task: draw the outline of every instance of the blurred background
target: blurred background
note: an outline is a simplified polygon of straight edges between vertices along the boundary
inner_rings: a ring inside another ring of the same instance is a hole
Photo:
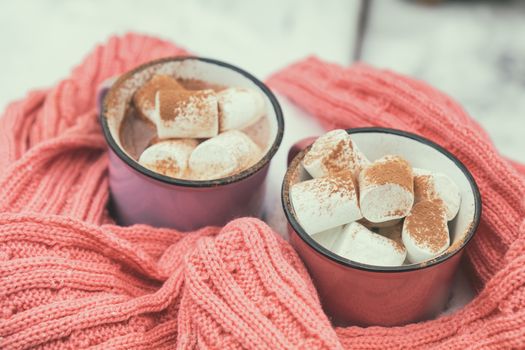
[[[3,1],[0,6],[0,41],[2,45],[0,63],[4,69],[0,93],[0,110],[11,101],[23,97],[28,90],[51,85],[66,75],[98,43],[103,42],[111,35],[134,31],[156,35],[179,44],[200,55],[213,57],[239,65],[262,79],[290,62],[311,54],[345,65],[361,60],[379,67],[390,68],[413,77],[424,80],[449,94],[460,102],[468,112],[484,126],[502,153],[512,158],[525,162],[525,1],[418,1],[396,0],[387,1],[369,0],[274,0],[254,1],[232,0],[157,0],[153,1],[85,0],[23,0],[19,1]]]

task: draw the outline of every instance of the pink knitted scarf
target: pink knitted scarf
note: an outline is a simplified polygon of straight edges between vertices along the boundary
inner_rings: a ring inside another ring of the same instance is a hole
[[[396,74],[360,65],[344,68],[310,58],[285,69],[269,79],[269,85],[320,119],[327,127],[388,126],[420,133],[447,148],[468,166],[479,184],[484,204],[481,228],[466,253],[473,279],[480,291],[476,299],[454,314],[422,323],[393,328],[332,328],[322,309],[308,274],[291,247],[262,222],[255,219],[237,219],[223,228],[206,228],[190,234],[145,226],[117,227],[104,209],[108,198],[106,147],[98,125],[95,109],[95,89],[104,80],[154,58],[186,53],[165,41],[131,34],[96,48],[72,74],[52,89],[31,92],[24,100],[11,104],[0,121],[0,333],[0,349],[51,348],[145,349],[174,348],[228,349],[233,348],[302,349],[443,348],[525,348],[525,197],[524,166],[507,161],[497,153],[484,131],[452,100],[429,86]]]

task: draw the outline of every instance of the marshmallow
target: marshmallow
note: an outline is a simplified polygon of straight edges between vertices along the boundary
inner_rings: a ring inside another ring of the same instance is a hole
[[[452,179],[445,174],[437,172],[432,172],[424,169],[414,168],[414,195],[416,203],[423,200],[441,199],[445,206],[448,221],[452,220],[458,213],[461,201],[461,198],[458,186],[454,183]]]
[[[412,170],[409,163],[404,159],[398,156],[393,156],[389,155],[379,159],[367,166],[360,172],[359,177],[360,208],[363,215],[367,220],[375,223],[387,221],[404,217],[408,214],[414,202],[413,185],[413,177]]]
[[[362,217],[359,208],[356,191],[350,173],[335,176],[313,179],[297,183],[292,186],[290,190],[290,197],[297,219],[305,231],[310,235],[360,219]]]
[[[157,131],[159,138],[206,138],[218,135],[218,107],[216,95],[212,90],[189,91],[175,90],[159,90],[156,95],[154,119],[157,127]]]
[[[331,250],[332,249],[334,244],[341,234],[343,232],[344,226],[337,226],[337,227],[313,234],[311,237],[318,243],[325,248],[329,250]]]
[[[179,178],[184,177],[188,166],[188,159],[191,153],[198,144],[197,140],[189,139],[182,139],[180,140],[169,140],[156,143],[144,150],[139,159],[139,163],[145,167],[160,174],[172,177]]]
[[[220,132],[228,131],[228,130],[245,128],[253,124],[266,114],[266,109],[265,102],[262,95],[256,91],[251,89],[237,88],[228,88],[218,93],[217,97],[219,109],[219,118]]]
[[[175,78],[165,75],[156,75],[136,91],[133,97],[133,99],[135,106],[139,112],[139,115],[155,124],[154,114],[155,116],[155,97],[158,90],[183,90],[184,88],[179,84]]]
[[[406,250],[398,242],[369,230],[364,226],[356,222],[347,225],[333,246],[332,250],[335,254],[354,261],[370,265],[381,266],[398,266],[402,265],[406,257]]]
[[[402,231],[402,240],[407,250],[407,258],[412,263],[419,263],[433,258],[446,250],[450,244],[450,240],[445,207],[442,201],[438,199],[436,200],[426,200],[416,203],[413,207],[409,215],[405,218]]]
[[[232,130],[220,134],[201,143],[196,148],[192,153],[189,160],[189,165],[193,176],[199,179],[215,179],[225,177],[239,172],[255,164],[261,157],[261,152],[257,145],[243,132],[236,130]]]
[[[355,178],[363,166],[367,165],[369,162],[357,147],[345,130],[339,129],[335,129],[319,137],[305,155],[302,163],[305,169],[309,172],[312,177],[317,178],[327,176],[342,171],[350,170]]]

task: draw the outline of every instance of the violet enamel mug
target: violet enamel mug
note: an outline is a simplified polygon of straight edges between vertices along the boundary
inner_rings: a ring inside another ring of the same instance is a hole
[[[335,254],[318,243],[303,229],[297,219],[289,195],[289,189],[293,184],[310,178],[300,163],[302,159],[315,139],[311,138],[297,143],[290,151],[288,160],[289,166],[283,182],[282,193],[282,203],[287,218],[290,241],[305,264],[318,291],[324,309],[336,325],[385,326],[395,326],[428,319],[434,317],[443,311],[449,298],[454,275],[457,270],[464,250],[474,236],[480,220],[481,212],[481,200],[478,188],[472,176],[465,166],[449,152],[431,141],[415,134],[393,129],[371,127],[346,130],[368,159],[373,161],[387,154],[401,155],[414,167],[423,168],[446,174],[459,186],[462,199],[458,214],[449,224],[451,245],[444,253],[428,261],[417,264],[406,264],[394,267],[386,267],[374,266],[352,261]]]
[[[158,227],[169,227],[184,231],[193,230],[209,225],[220,226],[237,217],[248,216],[260,216],[265,192],[265,181],[270,163],[280,144],[283,136],[284,124],[282,112],[278,102],[273,94],[263,83],[247,72],[235,66],[217,60],[197,57],[174,57],[161,59],[144,64],[126,73],[117,79],[109,89],[102,89],[99,94],[101,105],[100,121],[109,151],[109,183],[111,200],[110,207],[118,223],[123,225],[146,224]],[[126,153],[120,145],[119,137],[119,129],[127,107],[136,89],[156,74],[168,74],[176,78],[201,80],[213,84],[253,89],[261,93],[266,103],[267,115],[269,122],[269,141],[262,158],[250,168],[228,177],[214,180],[198,181],[177,179],[156,173],[144,167]]]

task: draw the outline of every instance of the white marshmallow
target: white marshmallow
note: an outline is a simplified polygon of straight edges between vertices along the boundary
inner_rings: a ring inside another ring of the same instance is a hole
[[[359,209],[357,197],[353,182],[348,174],[348,178],[334,176],[308,180],[294,184],[290,190],[290,196],[297,219],[305,231],[310,235],[345,224],[359,219],[362,217]]]
[[[154,123],[155,123],[155,99],[157,91],[169,89],[170,90],[184,90],[184,88],[179,84],[175,78],[165,75],[155,75],[134,93],[133,100],[136,108],[141,116]]]
[[[459,210],[461,202],[461,197],[459,189],[455,182],[451,178],[446,175],[442,173],[433,173],[435,190],[439,198],[444,202],[446,210],[447,220],[449,221],[453,219],[457,214]]]
[[[448,221],[452,220],[458,213],[461,202],[461,197],[458,186],[453,181],[450,177],[445,174],[437,172],[432,172],[428,170],[418,168],[414,168],[414,195],[415,203],[424,200],[441,199],[445,205],[447,218]]]
[[[139,163],[145,167],[151,170],[164,175],[177,178],[182,178],[186,173],[188,165],[188,160],[191,153],[198,144],[197,140],[189,139],[182,139],[178,140],[169,140],[156,143],[144,150],[139,159]]]
[[[228,88],[218,93],[217,95],[219,110],[219,120],[220,132],[228,131],[228,130],[245,128],[253,124],[266,114],[266,110],[265,101],[262,95],[255,90],[242,88]]]
[[[339,237],[343,231],[344,227],[344,225],[340,226],[338,226],[334,228],[330,229],[317,233],[313,234],[311,237],[318,243],[325,248],[329,250],[331,250],[332,249],[334,244]]]
[[[425,200],[415,204],[411,212],[405,219],[402,231],[402,240],[407,250],[407,258],[412,263],[419,263],[434,258],[446,250],[450,244],[450,238],[447,224],[446,211],[442,200]]]
[[[317,178],[326,176],[341,171],[350,170],[355,178],[363,166],[367,165],[369,162],[351,139],[349,134],[345,130],[339,129],[335,129],[319,137],[314,143],[310,149],[305,155],[302,163],[305,169],[309,172],[312,177]]]
[[[370,165],[363,168],[359,175],[360,208],[363,215],[368,221],[376,223],[380,222],[384,222],[405,217],[409,212],[414,202],[413,185],[413,177],[412,170],[408,162],[399,156],[386,156],[377,160]]]
[[[189,165],[192,175],[197,179],[215,179],[229,176],[242,171],[256,163],[261,157],[261,152],[257,145],[243,132],[236,130],[232,130],[220,134],[199,144],[192,153],[189,160]]]
[[[406,257],[406,250],[398,242],[376,233],[369,230],[364,226],[356,222],[347,225],[333,246],[332,250],[334,253],[350,260],[370,265],[381,266],[398,266],[402,265]]]
[[[154,119],[157,127],[157,131],[159,138],[206,138],[218,135],[218,105],[215,93],[211,90],[190,91],[174,90],[159,90],[156,95]]]

